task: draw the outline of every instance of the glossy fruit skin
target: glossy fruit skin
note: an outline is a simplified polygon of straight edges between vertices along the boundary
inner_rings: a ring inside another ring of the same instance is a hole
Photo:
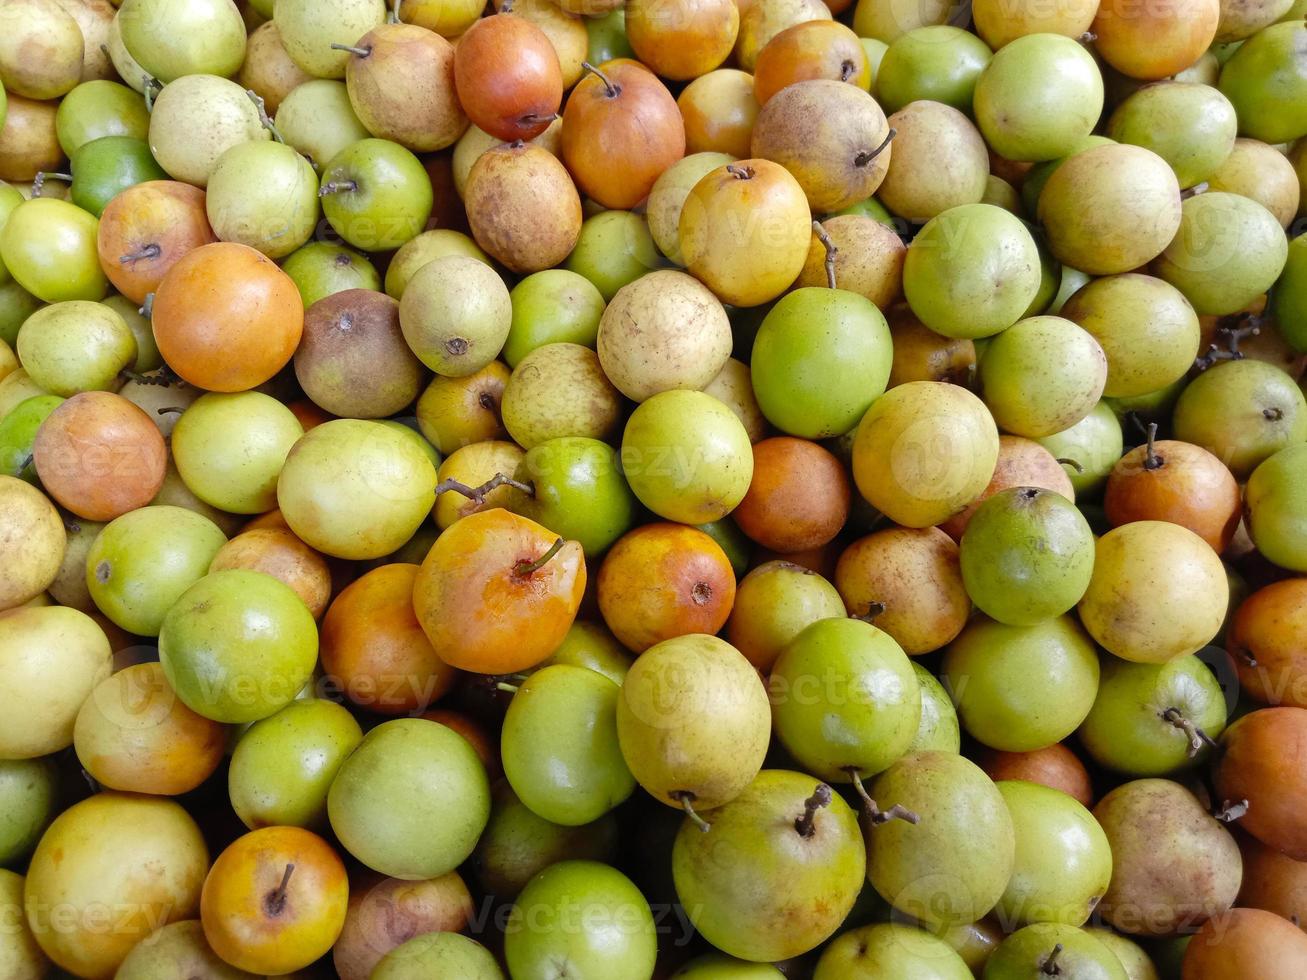
[[[471,853],[491,811],[486,770],[470,744],[453,730],[425,719],[395,719],[372,729],[339,770],[328,795],[328,810],[333,830],[350,853],[375,871],[406,880],[428,879],[452,871]],[[440,819],[433,834],[431,819],[438,815]]]
[[[335,185],[345,188],[337,193],[328,193],[321,198],[324,214],[333,227],[348,244],[365,251],[397,249],[422,231],[432,209],[433,193],[430,178],[415,155],[397,143],[373,138],[349,144],[323,165],[322,186]]]
[[[1245,492],[1248,528],[1254,542],[1265,557],[1281,567],[1295,571],[1307,570],[1307,513],[1304,509],[1300,474],[1307,470],[1307,447],[1300,444],[1283,449],[1260,464],[1249,479]]]
[[[942,524],[940,528],[955,540],[960,540],[975,513],[983,503],[1000,492],[1020,487],[1043,489],[1060,495],[1070,501],[1075,501],[1076,494],[1066,470],[1051,453],[1036,441],[1022,437],[1003,434],[1000,438],[999,453],[993,476],[984,491],[962,511]]]
[[[871,612],[873,603],[881,603],[886,608],[873,619],[878,627],[891,635],[910,656],[927,653],[946,644],[960,632],[971,612],[971,602],[962,583],[957,547],[940,529],[930,527],[918,529],[889,528],[855,541],[840,555],[833,579],[850,614],[864,616]]]
[[[966,980],[974,976],[965,961],[947,942],[911,925],[896,923],[875,923],[844,932],[828,945],[816,965],[812,980],[874,980],[878,977],[889,976],[928,980]],[[707,975],[702,980],[719,980],[714,975]],[[748,980],[743,974],[739,980]]]
[[[950,209],[930,220],[909,246],[904,266],[904,292],[910,307],[926,326],[946,336],[965,338],[985,337],[1001,332],[1021,318],[1035,298],[1039,288],[1040,260],[1034,240],[1019,219],[991,204],[969,204]],[[974,264],[978,254],[1000,255],[1000,268],[982,270]]]
[[[227,77],[236,74],[245,53],[245,26],[233,2],[192,2],[180,5],[171,5],[154,0],[124,0],[119,18],[124,45],[129,53],[143,69],[162,82],[170,82],[183,75],[210,74]]]
[[[295,283],[300,292],[306,310],[319,300],[335,293],[354,288],[376,290],[381,289],[381,279],[371,262],[355,251],[344,246],[323,242],[310,242],[292,253],[282,264],[283,269]]]
[[[185,590],[206,574],[210,563],[227,538],[215,524],[202,516],[176,507],[144,507],[118,517],[103,529],[87,554],[85,579],[88,590],[97,607],[124,630],[142,636],[156,636],[167,611]]]
[[[662,77],[682,81],[695,79],[718,67],[729,57],[737,37],[740,15],[737,5],[726,0],[702,0],[678,5],[674,13],[653,0],[636,0],[625,7],[625,24],[627,37],[636,57],[651,70]]]
[[[869,830],[867,878],[878,894],[895,908],[935,927],[973,922],[999,900],[1010,877],[1015,853],[1014,824],[1001,794],[985,774],[972,763],[957,754],[939,752],[919,752],[906,756],[877,778],[868,790],[874,800],[901,804],[921,817],[917,825],[894,819]]]
[[[1126,0],[1109,0],[1101,4],[1090,29],[1097,36],[1096,49],[1106,62],[1124,74],[1142,80],[1157,80],[1176,74],[1194,63],[1215,37],[1220,14],[1220,4],[1214,0],[1171,0],[1143,11],[1131,7]]]
[[[993,56],[989,46],[973,34],[952,25],[932,25],[915,28],[896,38],[885,51],[875,75],[875,95],[887,113],[897,112],[914,101],[929,101],[945,104],[962,111],[971,111],[976,80]]]
[[[791,435],[814,439],[843,435],[853,429],[888,383],[892,362],[892,343],[886,319],[868,298],[847,290],[803,286],[781,298],[767,313],[755,339],[750,362],[752,386],[762,412],[772,424]]]
[[[982,612],[1004,624],[1029,627],[1067,612],[1084,596],[1094,569],[1094,538],[1086,519],[1067,498],[1058,493],[1031,487],[1003,490],[982,503],[970,520],[960,542],[960,560],[964,586]]]
[[[47,759],[7,760],[0,762],[0,799],[4,804],[5,817],[0,824],[0,865],[14,865],[26,859],[35,847],[49,822],[54,817],[58,802],[57,772],[52,761]]]
[[[632,527],[638,503],[621,473],[617,454],[610,446],[596,439],[577,437],[563,437],[548,440],[529,449],[514,473],[515,479],[532,485],[534,493],[513,503],[517,511],[563,537],[580,543],[587,557],[598,557]]]
[[[1100,400],[1110,371],[1106,355],[1093,335],[1063,317],[1037,316],[1023,319],[990,341],[979,369],[984,399],[997,423],[1005,432],[1034,439],[1062,431],[1084,418]]]
[[[440,465],[436,475],[441,482],[452,479],[473,487],[481,485],[499,473],[510,474],[516,471],[524,456],[520,447],[506,439],[471,443],[455,450]],[[433,513],[437,528],[444,530],[468,515],[500,507],[507,509],[519,498],[515,489],[501,485],[487,493],[482,503],[458,493],[443,493],[438,497]]]
[[[777,437],[754,444],[754,469],[749,491],[733,512],[733,518],[744,532],[762,546],[781,553],[797,552],[823,546],[835,537],[846,521],[851,490],[850,482],[843,466],[833,454],[813,442],[786,437]]]
[[[751,963],[719,953],[711,953],[696,957],[681,967],[671,976],[676,980],[777,980],[784,975],[772,964]]]
[[[174,797],[195,789],[211,775],[222,761],[227,733],[224,726],[194,713],[175,696],[159,663],[149,662],[127,667],[98,684],[79,712],[74,729],[74,743],[79,761],[98,783],[109,789]]]
[[[29,292],[48,303],[79,299],[96,301],[104,297],[108,284],[96,254],[97,219],[89,213],[68,202],[50,198],[39,198],[23,202],[11,212],[0,236],[0,257],[16,281]]]
[[[624,430],[621,449],[622,469],[635,496],[658,516],[688,524],[707,523],[724,517],[745,497],[752,475],[752,453],[747,432],[731,409],[710,395],[688,390],[668,390],[647,399],[631,415]]]
[[[71,164],[77,173],[70,187],[70,199],[75,204],[98,218],[111,200],[124,189],[145,182],[166,179],[167,175],[154,160],[144,140],[128,137],[108,136],[85,143],[75,152]]]
[[[1147,86],[1128,97],[1113,113],[1108,123],[1106,135],[1119,142],[1144,146],[1157,152],[1173,166],[1182,187],[1191,187],[1213,175],[1229,156],[1234,145],[1237,122],[1234,108],[1226,98],[1212,86],[1193,82],[1177,82],[1167,85]]]
[[[585,277],[565,269],[549,269],[525,277],[510,293],[513,310],[512,324],[501,355],[510,368],[514,367],[533,350],[550,343],[569,342],[593,348],[605,302],[596,287]]]
[[[1022,752],[1043,748],[1071,735],[1092,708],[1099,678],[1099,664],[1092,641],[1070,616],[1065,616],[1028,626],[1008,626],[983,618],[974,619],[948,648],[940,674],[956,697],[958,714],[967,732],[988,746],[1005,751]]]
[[[134,185],[119,192],[105,207],[100,216],[96,240],[100,263],[112,285],[135,303],[143,303],[146,295],[157,290],[165,274],[184,255],[199,246],[215,242],[216,238],[207,220],[204,190],[179,181],[157,180]]]
[[[1054,967],[1069,975],[1086,980],[1130,980],[1116,954],[1104,943],[1085,930],[1063,923],[1035,923],[1015,932],[997,946],[988,959],[983,974],[984,980],[1017,980],[1042,974],[1053,950],[1060,950]]]
[[[1275,707],[1260,709],[1242,717],[1227,729],[1222,739],[1223,753],[1215,769],[1214,784],[1218,795],[1233,800],[1249,799],[1249,814],[1241,822],[1241,828],[1264,843],[1299,861],[1307,860],[1307,834],[1295,816],[1307,791],[1307,783],[1300,772],[1288,762],[1307,742],[1307,710],[1293,707]],[[1253,805],[1260,809],[1256,816],[1252,816]]]
[[[55,819],[35,851],[27,875],[24,898],[32,930],[45,953],[60,966],[83,977],[109,978],[136,943],[162,925],[197,916],[202,883],[209,863],[208,852],[198,827],[182,807],[172,800],[106,791],[74,805]],[[128,909],[118,928],[104,934],[92,908]],[[74,928],[55,928],[54,909],[67,908]]]
[[[58,752],[73,744],[76,714],[97,684],[111,673],[111,646],[99,625],[87,615],[67,607],[47,606],[10,610],[0,618],[0,665],[6,686],[22,695],[14,699],[0,723],[0,758],[8,760],[32,759]]]
[[[1219,980],[1223,977],[1247,975],[1270,976],[1278,975],[1293,976],[1307,968],[1307,945],[1300,930],[1282,917],[1259,909],[1237,908],[1229,911],[1228,915],[1205,924],[1188,944],[1183,958],[1182,980]]]
[[[262,973],[281,974],[304,968],[325,954],[338,937],[345,919],[349,887],[345,867],[330,845],[317,835],[297,827],[267,827],[241,836],[217,857],[205,881],[201,902],[201,918],[208,943],[224,960],[238,967]],[[295,867],[278,904],[275,898],[289,864]]]
[[[1173,171],[1160,156],[1145,148],[1111,143],[1084,150],[1060,165],[1049,178],[1038,198],[1038,218],[1044,226],[1050,251],[1060,262],[1092,275],[1111,275],[1128,272],[1146,264],[1164,250],[1180,227],[1181,203],[1179,183]]]
[[[384,714],[408,714],[422,709],[448,691],[456,679],[456,671],[437,656],[413,612],[413,585],[418,573],[418,566],[396,563],[375,568],[348,585],[332,602],[321,625],[321,666],[350,701],[373,712]]]
[[[232,243],[217,243],[193,249],[174,264],[156,289],[152,320],[159,349],[169,366],[186,381],[209,391],[242,392],[265,382],[287,364],[299,342],[303,326],[303,304],[295,284],[265,256],[249,246]]]
[[[1219,87],[1234,105],[1239,117],[1241,133],[1273,144],[1307,135],[1307,117],[1297,104],[1307,85],[1307,78],[1294,53],[1302,43],[1304,26],[1296,20],[1287,20],[1258,32],[1241,45],[1222,70]],[[1282,100],[1285,106],[1294,106],[1296,111],[1270,113],[1266,109]]]
[[[291,589],[269,575],[245,570],[212,572],[185,591],[164,617],[159,634],[160,658],[169,681],[186,705],[201,715],[221,722],[242,723],[267,717],[292,700],[310,678],[317,656],[317,630],[311,614]]]
[[[707,814],[712,827],[705,833],[688,820],[684,821],[673,846],[672,861],[676,892],[699,932],[720,950],[744,959],[763,962],[784,959],[811,950],[830,936],[847,914],[863,884],[865,850],[855,811],[837,795],[815,813],[813,834],[805,838],[793,824],[804,812],[804,803],[822,783],[807,774],[783,770],[765,770],[735,800]]]
[[[539,569],[519,573],[519,563],[539,560],[559,538],[534,521],[498,508],[464,516],[442,533],[422,564],[414,584],[413,602],[417,617],[440,659],[457,668],[492,674],[514,673],[540,663],[559,645],[575,618],[586,584],[586,571],[581,544],[569,541]]]
[[[434,931],[415,936],[389,952],[377,964],[371,978],[378,980],[413,980],[425,976],[458,976],[474,980],[503,980],[503,975],[493,954],[478,942],[459,933],[447,931]]]
[[[1238,485],[1227,467],[1213,455],[1200,447],[1176,440],[1163,440],[1154,444],[1154,456],[1149,458],[1146,446],[1136,447],[1119,460],[1108,478],[1104,501],[1107,518],[1116,526],[1138,520],[1167,520],[1185,527],[1202,537],[1218,554],[1224,551],[1233,537],[1241,516],[1241,503]]]
[[[669,639],[642,653],[628,672],[618,704],[618,734],[624,758],[640,785],[661,802],[676,808],[682,807],[681,795],[687,795],[696,808],[710,809],[736,798],[760,771],[770,738],[770,710],[765,689],[755,670],[735,648],[713,636],[698,634]]]
[[[1063,792],[1087,808],[1092,805],[1094,795],[1090,775],[1078,757],[1064,743],[1055,743],[1045,748],[1029,752],[1011,753],[987,749],[976,755],[977,763],[995,781],[1018,781],[1033,783]]]
[[[892,637],[870,624],[849,618],[830,618],[809,625],[790,642],[771,669],[769,687],[776,735],[806,771],[830,781],[850,781],[854,772],[860,777],[870,777],[886,769],[907,751],[917,733],[921,715],[921,692],[909,660]]]
[[[0,417],[0,475],[15,477],[34,484],[37,479],[31,462],[32,446],[41,423],[64,399],[51,395],[38,395],[23,400],[6,414]]]
[[[1121,785],[1103,797],[1092,812],[1107,835],[1113,854],[1113,879],[1100,907],[1104,921],[1129,935],[1158,936],[1171,935],[1184,923],[1195,925],[1211,917],[1221,918],[1236,898],[1241,877],[1241,860],[1237,846],[1225,827],[1210,816],[1202,803],[1180,784],[1164,779],[1143,779]]]
[[[630,209],[645,198],[659,175],[685,154],[685,130],[677,105],[666,88],[646,67],[628,59],[617,59],[599,66],[612,88],[595,75],[587,75],[573,88],[563,111],[562,157],[583,193],[609,209]]]
[[[735,575],[722,548],[703,531],[677,524],[657,522],[637,527],[618,540],[605,556],[597,577],[598,605],[607,625],[622,644],[637,654],[663,641],[689,634],[717,634],[725,624],[735,602],[736,588]]]
[[[840,594],[830,582],[812,570],[787,561],[769,561],[755,568],[739,582],[727,629],[727,639],[760,671],[767,673],[786,647],[803,629],[819,620],[844,615],[845,607]]]
[[[1229,590],[1224,568],[1213,550],[1192,531],[1167,522],[1141,521],[1117,527],[1098,540],[1094,572],[1087,590],[1078,607],[1082,623],[1098,643],[1121,658],[1140,663],[1164,663],[1201,649],[1218,633],[1224,619]]]
[[[163,482],[167,452],[163,439],[153,422],[139,408],[119,396],[106,392],[84,392],[69,398],[48,415],[38,431],[33,446],[35,469],[47,493],[66,509],[90,520],[107,521],[152,501]]]
[[[562,103],[563,85],[558,56],[547,35],[536,25],[522,16],[493,15],[476,21],[460,39],[454,53],[454,77],[459,101],[473,123],[486,132],[504,142],[532,139],[546,129]]]
[[[505,717],[501,748],[507,780],[524,804],[539,816],[555,824],[574,827],[594,822],[625,800],[635,789],[635,781],[619,751],[616,727],[616,705],[621,690],[613,681],[587,668],[556,664],[533,673],[516,691]]]
[[[753,94],[753,79],[750,74],[733,68],[723,68],[707,73],[686,86],[677,100],[685,124],[687,143],[687,153],[720,152],[739,158],[748,157],[750,150],[751,133],[759,108]]]
[[[364,0],[358,3],[340,0],[330,3],[315,3],[308,0],[290,0],[279,9],[274,8],[274,17],[289,55],[302,69],[319,78],[342,78],[345,74],[349,53],[329,48],[331,43],[352,44],[367,31],[382,23],[387,15],[384,0]]]
[[[1205,762],[1213,755],[1207,746],[1194,752],[1188,734],[1165,716],[1172,709],[1184,720],[1196,726],[1211,739],[1217,739],[1226,726],[1226,698],[1216,677],[1198,657],[1186,656],[1165,664],[1135,664],[1108,656],[1103,657],[1097,698],[1079,730],[1080,742],[1098,764],[1132,776],[1171,776]]]
[[[25,560],[12,560],[0,578],[0,611],[20,606],[44,592],[58,576],[67,547],[67,535],[60,515],[50,500],[36,488],[9,475],[0,476],[0,500],[3,504],[0,533],[5,541],[21,541],[29,552]]]
[[[1307,610],[1307,579],[1292,578],[1268,584],[1242,601],[1227,632],[1227,645],[1244,691],[1264,704],[1307,707],[1307,681],[1303,680],[1307,659],[1301,640],[1304,628],[1304,614]]]
[[[343,762],[363,738],[361,728],[347,710],[330,701],[309,699],[293,701],[269,717],[253,724],[237,741],[228,773],[228,790],[234,811],[251,830],[269,826],[291,826],[318,829],[327,825],[327,796],[330,785]]]
[[[628,878],[612,867],[590,861],[562,861],[542,871],[521,893],[506,926],[505,955],[511,976],[525,980],[546,980],[559,969],[583,976],[603,977],[607,980],[639,980],[652,975],[657,951],[655,927],[644,896]],[[580,927],[564,928],[563,922],[578,921]],[[586,908],[593,910],[589,922],[582,913]],[[542,924],[530,929],[527,924],[533,921]]]
[[[906,527],[926,527],[940,523],[961,510],[985,489],[993,474],[999,450],[999,436],[992,418],[978,398],[964,389],[942,382],[911,382],[891,389],[877,399],[859,424],[853,444],[853,473],[858,490],[870,503],[896,523]]]
[[[1016,838],[1016,855],[1013,874],[998,905],[999,915],[1012,923],[1058,922],[1077,927],[1087,920],[1110,883],[1112,856],[1107,837],[1087,809],[1063,792],[1033,783],[1020,781],[1004,781],[996,784],[1013,816]]]
[[[316,620],[325,609],[332,590],[331,573],[325,558],[296,537],[287,527],[263,527],[241,532],[218,551],[209,567],[210,571],[241,568],[266,573],[283,582],[299,596]]]
[[[399,309],[400,323],[407,344],[424,364],[439,375],[456,378],[474,373],[493,361],[504,343],[511,325],[511,300],[508,290],[498,273],[479,260],[465,255],[449,254],[421,266],[405,286]]]
[[[134,365],[137,357],[137,346],[132,332],[119,314],[104,304],[85,301],[68,301],[53,304],[33,313],[21,327],[15,345],[15,352],[33,382],[51,394],[67,397],[85,390],[114,390],[121,381],[120,373]]]
[[[1237,904],[1244,907],[1262,909],[1291,920],[1294,915],[1301,914],[1304,896],[1304,886],[1307,882],[1307,864],[1297,861],[1265,845],[1250,835],[1243,834],[1238,838],[1243,861],[1244,875]]]
[[[692,189],[683,206],[679,226],[680,248],[687,270],[703,281],[726,304],[743,307],[758,306],[781,295],[801,272],[806,260],[811,238],[811,215],[803,188],[783,166],[768,160],[745,159],[709,172]],[[756,215],[754,221],[743,222],[744,215]]]

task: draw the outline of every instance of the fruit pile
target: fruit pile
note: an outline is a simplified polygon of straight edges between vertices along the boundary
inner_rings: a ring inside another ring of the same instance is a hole
[[[0,980],[328,980],[1302,980],[1307,974],[1307,416],[1307,0],[493,0],[0,0]]]

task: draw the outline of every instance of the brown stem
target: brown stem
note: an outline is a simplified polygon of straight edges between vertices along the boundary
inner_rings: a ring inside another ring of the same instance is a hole
[[[31,467],[34,461],[34,454],[28,454],[21,462],[15,474],[16,475],[25,471],[30,467]]]
[[[543,555],[533,561],[519,561],[514,569],[514,574],[519,577],[525,577],[537,571],[550,561],[564,546],[564,539],[559,537]]]
[[[440,482],[435,489],[436,496],[446,492],[457,492],[472,500],[477,506],[484,504],[488,493],[501,486],[510,486],[530,496],[534,496],[534,488],[532,484],[519,482],[502,473],[496,473],[493,477],[478,487],[471,487],[457,480],[450,478]]]
[[[319,198],[334,194],[344,192],[351,192],[358,189],[358,185],[356,181],[352,180],[345,180],[341,181],[329,181],[321,186],[319,193]]]
[[[605,87],[607,98],[614,98],[621,93],[621,88],[613,83],[605,74],[589,62],[584,60],[582,67],[585,72],[592,74],[598,78]]]
[[[850,59],[845,59],[841,64],[840,81],[847,82],[857,74],[857,65]]]
[[[1249,802],[1246,798],[1236,802],[1227,800],[1223,802],[1222,809],[1212,816],[1218,821],[1227,824],[1244,817],[1249,809]]]
[[[711,828],[711,824],[702,818],[694,809],[692,805],[697,795],[690,791],[674,791],[668,796],[679,802],[688,819],[702,832],[707,833]]]
[[[873,600],[868,603],[868,608],[866,612],[861,615],[855,614],[849,617],[855,619],[868,623],[874,623],[874,620],[885,612],[887,607],[883,601]]]
[[[393,4],[388,12],[387,18],[387,22],[391,24],[396,24],[401,23],[400,14],[400,9],[402,4],[402,0],[394,0]]]
[[[264,98],[251,89],[245,89],[246,93],[255,105],[261,125],[268,131],[277,143],[286,143],[267,112]]]
[[[163,253],[160,245],[156,243],[150,243],[132,252],[119,256],[120,263],[125,264],[133,264],[138,261],[156,259]]]
[[[1184,732],[1189,740],[1190,744],[1187,754],[1190,759],[1195,758],[1205,745],[1215,747],[1216,743],[1205,731],[1183,715],[1178,708],[1170,707],[1160,713],[1160,717],[1176,728]]]
[[[288,863],[280,883],[277,888],[265,896],[264,907],[267,914],[271,916],[278,916],[285,910],[288,883],[295,868],[295,863]]]
[[[831,788],[826,783],[819,783],[815,788],[813,794],[804,802],[804,813],[794,821],[795,830],[803,839],[809,839],[815,834],[815,817],[816,811],[829,805],[832,798]]]
[[[79,533],[81,530],[81,525],[76,520],[65,518],[63,522],[66,530],[70,533]]]
[[[887,810],[882,811],[874,799],[870,797],[863,784],[857,767],[848,767],[844,770],[850,775],[854,788],[862,803],[863,811],[875,827],[896,819],[900,819],[916,826],[920,819],[919,815],[899,804],[895,804]]]
[[[1058,943],[1049,954],[1041,960],[1039,967],[1041,974],[1048,976],[1056,976],[1060,975],[1061,971],[1056,962],[1063,950],[1063,944]]]
[[[1248,667],[1253,668],[1257,667],[1259,662],[1254,655],[1251,650],[1243,647],[1239,647],[1231,652],[1244,662]]]
[[[184,382],[166,365],[165,365],[152,374],[146,375],[127,370],[120,372],[122,376],[128,380],[141,385],[165,387],[184,386]]]
[[[332,42],[329,47],[334,50],[346,51],[360,58],[366,58],[370,56],[373,49],[370,47],[363,47]]]
[[[824,264],[828,288],[833,289],[837,288],[836,283],[836,257],[838,253],[838,249],[820,221],[812,220],[812,226],[813,232],[825,250],[825,257]]]
[[[1086,470],[1081,463],[1074,459],[1066,457],[1058,457],[1054,460],[1061,464],[1070,466],[1075,470],[1077,474],[1083,474]]]
[[[1158,424],[1154,422],[1148,425],[1146,437],[1146,453],[1143,467],[1149,472],[1160,468],[1164,465],[1164,459],[1155,453],[1154,446],[1156,436],[1158,429]]]
[[[1182,201],[1188,199],[1204,192],[1209,188],[1208,182],[1201,182],[1191,187],[1181,191],[1181,197]]]
[[[1284,417],[1284,413],[1282,409],[1278,407],[1270,407],[1262,410],[1263,417],[1272,422],[1280,421]]]
[[[855,157],[853,162],[856,167],[862,167],[867,165],[888,148],[891,143],[897,134],[896,129],[890,128],[882,141],[877,147],[870,151],[860,151]]]
[[[752,179],[754,175],[753,169],[749,167],[743,167],[733,163],[725,165],[725,170],[737,179],[744,180]]]
[[[1086,31],[1079,36],[1079,41],[1082,43],[1087,44],[1095,42],[1098,38],[1097,34],[1091,31]]]
[[[152,112],[154,102],[158,93],[162,91],[162,84],[155,78],[149,74],[142,72],[142,79],[143,97],[147,112]]]
[[[184,407],[175,406],[169,406],[156,409],[156,414],[160,415],[171,414],[175,413],[179,414],[185,411]]]
[[[559,113],[553,113],[546,115],[541,115],[534,113],[527,113],[519,118],[519,122],[529,125],[541,122],[551,123],[561,117]]]

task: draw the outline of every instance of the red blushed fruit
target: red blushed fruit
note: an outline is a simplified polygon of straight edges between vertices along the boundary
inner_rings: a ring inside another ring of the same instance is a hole
[[[1027,752],[1008,752],[986,749],[976,758],[977,763],[993,781],[1020,780],[1035,783],[1059,790],[1071,796],[1087,808],[1093,805],[1092,782],[1086,768],[1074,753],[1060,742],[1045,748]]]
[[[673,523],[653,523],[637,528],[619,539],[607,554],[598,574],[598,603],[605,622],[623,645],[638,653],[663,640],[691,633],[717,634],[725,624],[733,607],[736,587],[734,574],[727,556],[712,538],[695,528]]]
[[[794,553],[824,546],[837,535],[847,519],[851,500],[850,480],[843,466],[833,454],[811,441],[786,436],[763,440],[753,446],[754,462],[753,477],[746,495],[731,515],[743,532],[761,545],[780,553]]]
[[[149,181],[124,189],[109,202],[100,219],[97,234],[97,248],[102,267],[115,288],[135,303],[143,303],[147,294],[156,290],[168,270],[183,256],[197,247],[217,241],[206,215],[205,191],[180,181]]]
[[[572,91],[563,114],[562,147],[564,161],[584,194],[609,209],[628,210],[646,198],[657,177],[685,154],[685,129],[679,108],[664,84],[638,62],[628,59],[616,59],[600,65],[597,71],[583,78]]]
[[[458,99],[469,119],[487,133],[506,142],[531,139],[545,130],[556,115],[562,103],[563,87],[561,69],[556,51],[546,34],[532,22],[508,12],[478,20],[462,36],[455,47],[454,76]]]

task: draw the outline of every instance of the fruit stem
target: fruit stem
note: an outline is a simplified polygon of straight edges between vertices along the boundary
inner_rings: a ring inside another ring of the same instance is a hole
[[[38,171],[32,183],[32,197],[41,197],[46,179],[55,179],[66,182],[71,182],[73,178],[71,174],[53,171]]]
[[[1250,649],[1239,647],[1233,651],[1234,655],[1240,658],[1248,667],[1253,668],[1258,667],[1258,661]]]
[[[836,290],[836,257],[838,253],[838,249],[820,221],[812,220],[812,226],[813,232],[825,250],[825,257],[824,264],[828,288]]]
[[[851,615],[850,618],[856,619],[871,624],[874,620],[885,612],[887,607],[884,602],[877,600],[873,600],[868,603],[868,608],[866,612],[860,615]]]
[[[272,916],[279,916],[285,909],[288,883],[295,868],[295,863],[287,863],[280,883],[277,888],[268,894],[265,898],[265,911]]]
[[[809,839],[815,834],[815,817],[816,811],[829,805],[832,798],[832,791],[828,784],[820,783],[815,787],[813,794],[804,802],[804,813],[794,821],[794,827],[797,833],[804,839]]]
[[[1278,421],[1282,419],[1284,415],[1283,409],[1277,407],[1271,407],[1263,410],[1262,413],[1263,417],[1272,422]]]
[[[1066,457],[1058,457],[1054,460],[1060,464],[1071,466],[1075,470],[1077,474],[1084,474],[1084,467],[1081,463],[1074,459]]]
[[[366,58],[370,56],[372,52],[372,47],[363,47],[332,42],[329,47],[334,50],[346,51],[360,58]]]
[[[176,406],[169,406],[156,409],[156,414],[161,416],[163,415],[176,413],[179,414],[185,411],[184,407]]]
[[[1184,732],[1190,742],[1187,754],[1190,759],[1195,758],[1205,745],[1216,747],[1216,742],[1201,728],[1185,717],[1178,708],[1170,707],[1160,713],[1160,717],[1176,728]]]
[[[1249,802],[1246,798],[1236,802],[1224,800],[1221,810],[1212,816],[1218,821],[1227,824],[1244,817],[1249,809]]]
[[[387,22],[391,24],[396,24],[401,23],[400,14],[400,9],[402,4],[402,0],[394,0],[387,16]]]
[[[545,115],[541,115],[534,113],[527,113],[519,118],[519,122],[528,125],[530,125],[541,122],[551,123],[560,117],[560,113],[552,113]],[[514,141],[519,143],[522,141]]]
[[[530,496],[534,496],[534,488],[532,484],[519,482],[502,473],[496,473],[493,477],[478,487],[471,487],[450,477],[437,485],[434,492],[438,496],[445,492],[456,492],[465,496],[478,505],[484,504],[488,493],[501,486],[510,486]]]
[[[28,469],[34,463],[34,454],[28,454],[20,464],[14,476]]]
[[[142,80],[143,96],[147,113],[152,111],[154,102],[163,86],[156,78],[145,72],[142,72]]]
[[[1063,944],[1057,943],[1047,957],[1042,960],[1039,968],[1041,973],[1047,976],[1056,976],[1060,975],[1061,971],[1056,962],[1063,950]]]
[[[334,194],[344,192],[351,192],[358,189],[358,185],[356,181],[352,180],[345,180],[341,181],[329,181],[321,186],[319,193],[319,198]]]
[[[1164,465],[1164,459],[1155,453],[1154,447],[1158,426],[1156,421],[1148,424],[1146,435],[1146,454],[1144,462],[1144,468],[1149,471],[1157,470]]]
[[[897,134],[897,130],[891,127],[883,140],[877,147],[870,151],[861,151],[855,157],[853,162],[856,167],[862,167],[867,165],[888,148],[891,143]]]
[[[81,525],[75,520],[65,518],[63,522],[66,530],[70,533],[79,533],[81,530]]]
[[[155,294],[153,291],[146,294],[143,304],[138,308],[138,313],[147,319],[151,320]]]
[[[840,81],[847,82],[856,74],[857,68],[856,64],[850,59],[845,59],[841,64]]]
[[[537,571],[550,561],[564,546],[564,539],[559,537],[543,555],[533,561],[519,561],[514,569],[514,574],[519,577],[525,577]]]
[[[166,387],[171,387],[175,385],[181,386],[185,384],[168,366],[164,365],[153,376],[140,374],[129,370],[120,372],[123,377],[140,385]]]
[[[751,179],[754,175],[754,171],[748,167],[742,167],[732,163],[725,166],[726,171],[737,179],[746,180]]]
[[[127,264],[132,264],[138,261],[145,260],[152,260],[158,258],[162,254],[162,250],[159,244],[155,243],[150,243],[133,252],[128,253],[120,256],[120,263]]]
[[[890,809],[882,811],[866,790],[857,767],[846,767],[845,771],[850,775],[855,791],[862,801],[863,810],[873,826],[878,826],[896,819],[900,819],[916,826],[920,819],[919,815],[900,804],[893,805]]]
[[[255,105],[261,125],[268,131],[276,142],[285,144],[284,139],[266,111],[266,104],[264,98],[251,89],[245,89],[246,93]]]
[[[1204,181],[1182,191],[1181,197],[1182,201],[1207,191],[1209,187],[1209,183]]]
[[[668,795],[679,802],[688,819],[703,833],[707,833],[711,828],[711,824],[702,818],[694,809],[692,805],[697,796],[691,791],[674,791]]]
[[[498,12],[502,14],[513,13],[513,0],[503,0],[499,8]]]
[[[520,688],[516,685],[501,681],[495,684],[495,689],[499,691],[516,694]]]
[[[1094,42],[1098,39],[1098,35],[1091,31],[1086,31],[1079,36],[1078,40],[1084,44],[1089,44]]]
[[[614,98],[621,93],[621,88],[613,83],[603,72],[587,61],[583,61],[582,67],[585,72],[595,75],[605,86],[606,94],[608,98]]]

